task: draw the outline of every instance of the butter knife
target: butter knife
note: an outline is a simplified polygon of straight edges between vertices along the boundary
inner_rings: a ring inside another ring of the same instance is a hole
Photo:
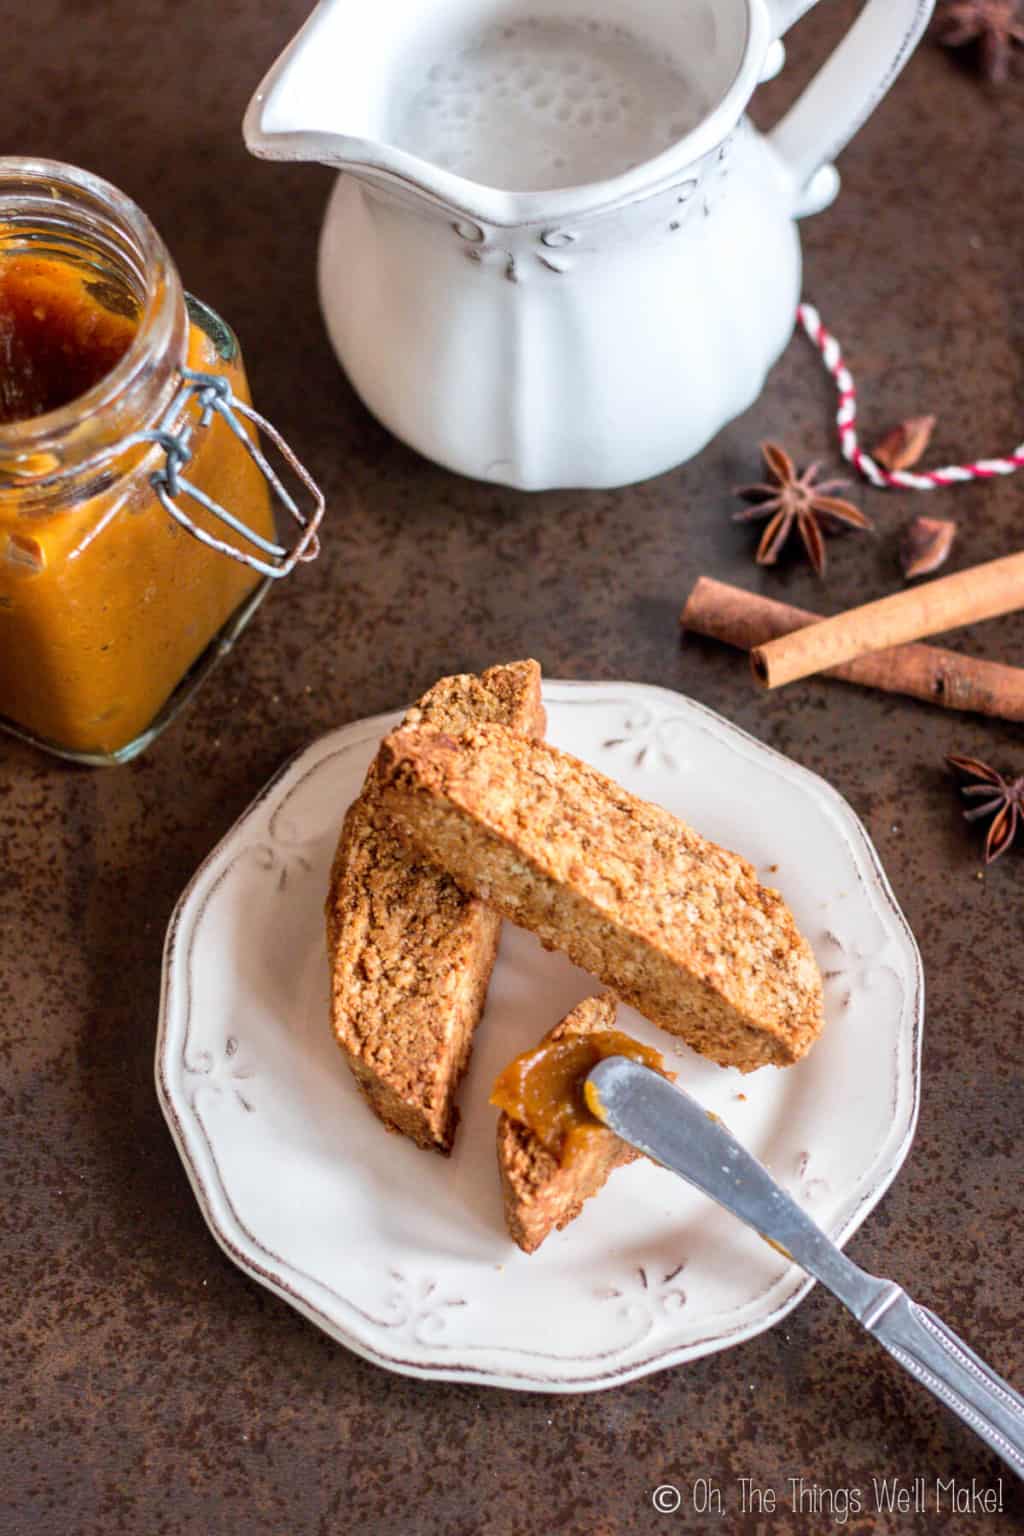
[[[587,1076],[583,1091],[591,1111],[617,1135],[724,1206],[831,1291],[904,1368],[968,1425],[1020,1477],[1024,1480],[1024,1400],[931,1311],[917,1304],[893,1281],[871,1275],[847,1258],[805,1211],[772,1178],[765,1168],[734,1138],[720,1119],[658,1074],[627,1058],[613,1057],[600,1062]]]

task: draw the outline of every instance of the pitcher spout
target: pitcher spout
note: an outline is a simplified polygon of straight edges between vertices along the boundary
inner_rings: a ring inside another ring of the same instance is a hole
[[[360,45],[360,33],[369,31],[356,8],[337,0],[322,0],[261,82],[250,101],[243,120],[243,135],[248,150],[260,158],[324,163],[343,168],[380,161],[383,149],[377,61]]]
[[[404,1],[357,8],[348,0],[322,0],[266,75],[250,101],[243,120],[243,138],[251,154],[266,159],[324,164],[355,175],[365,182],[400,191],[405,201],[421,199],[452,216],[493,217],[498,208],[477,205],[472,189],[444,169],[394,142],[394,102],[399,96],[409,31],[416,19]]]

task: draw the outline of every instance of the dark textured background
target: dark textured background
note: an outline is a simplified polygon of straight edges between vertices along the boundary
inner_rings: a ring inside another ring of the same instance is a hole
[[[898,587],[898,531],[923,503],[859,490],[879,536],[834,541],[824,590],[801,563],[757,573],[750,532],[729,523],[729,487],[752,476],[760,437],[781,437],[798,456],[834,456],[831,389],[806,343],[795,340],[757,406],[688,467],[631,491],[526,496],[453,478],[399,446],[358,405],[336,366],[318,319],[312,263],[329,172],[249,160],[238,130],[247,95],[306,12],[305,0],[1,2],[0,151],[67,158],[105,175],[139,200],[162,229],[189,287],[225,312],[242,337],[256,399],[323,481],[333,506],[321,560],[274,593],[231,658],[154,748],[127,769],[77,772],[6,739],[0,745],[0,1295],[0,1527],[6,1534],[391,1532],[615,1535],[684,1526],[649,1507],[655,1484],[748,1476],[783,1493],[790,1475],[841,1488],[884,1475],[996,1479],[999,1463],[864,1339],[830,1299],[815,1292],[781,1328],[728,1353],[600,1395],[562,1399],[406,1381],[354,1358],[232,1267],[208,1235],[153,1097],[152,1062],[163,931],[175,900],[197,864],[285,757],[329,727],[406,702],[442,672],[532,652],[555,677],[640,679],[684,690],[832,780],[866,821],[923,951],[929,989],[920,1131],[899,1181],[850,1246],[857,1260],[905,1280],[1019,1383],[1024,1379],[1021,1158],[1022,855],[984,874],[941,760],[948,750],[976,753],[1024,772],[1020,730],[818,682],[759,697],[735,653],[677,637],[677,610],[701,571],[829,611]],[[998,94],[930,42],[843,159],[844,193],[834,209],[804,225],[808,292],[845,343],[859,378],[867,437],[908,413],[939,412],[936,459],[1010,448],[1024,416],[1021,183],[1024,178],[1024,73]],[[938,493],[926,507],[962,523],[953,568],[1009,551],[1019,542],[1024,481]],[[758,99],[769,118],[858,7],[834,0],[793,33],[787,75]],[[1024,1499],[1006,1478],[1005,1512],[974,1523],[931,1515],[850,1523],[856,1531],[1008,1530],[1024,1525]],[[995,622],[953,640],[996,659],[1020,659],[1024,617]],[[742,1519],[734,1512],[689,1529],[818,1533],[826,1518]]]

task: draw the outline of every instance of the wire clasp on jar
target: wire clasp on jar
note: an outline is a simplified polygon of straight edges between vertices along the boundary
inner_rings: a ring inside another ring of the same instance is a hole
[[[165,464],[151,476],[151,484],[164,509],[182,527],[203,544],[275,580],[290,574],[297,563],[313,561],[319,552],[318,529],[326,506],[322,491],[274,427],[263,416],[235,396],[226,377],[181,368],[182,384],[159,426],[133,433],[121,444],[122,449],[153,442],[165,452]],[[286,510],[299,526],[300,534],[290,548],[265,539],[183,475],[192,457],[192,440],[196,425],[189,423],[174,432],[173,427],[193,400],[199,408],[198,430],[206,429],[215,415],[222,419],[255,463]],[[308,515],[303,512],[238,417],[244,417],[272,442],[313,499],[313,511]],[[188,497],[266,557],[235,547],[199,526],[178,501]]]

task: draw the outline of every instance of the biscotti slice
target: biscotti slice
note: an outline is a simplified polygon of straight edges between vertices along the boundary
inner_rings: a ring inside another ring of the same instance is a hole
[[[599,978],[649,1018],[715,1061],[749,1071],[767,1064],[790,1065],[806,1052],[823,1027],[822,981],[811,950],[778,892],[760,885],[749,862],[703,838],[664,809],[640,800],[603,774],[549,745],[527,741],[496,725],[473,725],[460,737],[422,727],[399,729],[383,742],[379,762],[383,802],[416,847],[471,892]]]
[[[481,1015],[498,944],[500,916],[463,891],[443,872],[410,851],[396,833],[380,802],[376,765],[371,765],[363,790],[346,815],[333,866],[326,908],[333,1030],[362,1091],[381,1121],[424,1147],[450,1152],[457,1121],[454,1094],[468,1063],[473,1034]],[[513,732],[543,734],[539,665],[526,661],[439,681],[406,716],[406,720],[460,733],[474,720],[502,721]]]
[[[578,1216],[585,1201],[600,1191],[611,1173],[642,1155],[591,1116],[582,1101],[582,1081],[596,1062],[609,1055],[628,1055],[672,1078],[658,1054],[614,1030],[618,1000],[611,993],[585,999],[544,1038],[536,1049],[515,1060],[496,1082],[491,1101],[502,1108],[497,1127],[497,1151],[507,1229],[523,1252],[533,1253],[553,1230],[562,1229]]]

